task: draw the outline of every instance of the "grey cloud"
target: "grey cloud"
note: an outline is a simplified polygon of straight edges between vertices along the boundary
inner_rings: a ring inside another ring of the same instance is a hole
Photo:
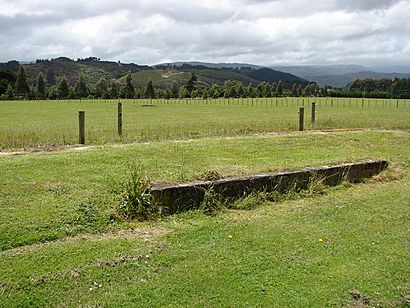
[[[336,0],[336,5],[341,8],[349,10],[355,9],[360,10],[367,10],[382,9],[390,6],[396,3],[400,2],[400,0]]]
[[[402,63],[409,60],[410,25],[402,23],[410,13],[410,2],[389,0],[358,1],[348,0],[286,0],[267,1],[263,0],[204,0],[200,3],[180,0],[145,0],[135,1],[127,0],[107,1],[79,0],[65,1],[17,0],[7,4],[8,9],[0,13],[0,60],[5,61],[15,58],[23,60],[61,56],[76,57],[96,56],[105,59],[145,64],[181,60],[200,60],[216,62],[252,62],[259,64],[284,63],[315,63],[354,62],[360,64],[383,62]],[[7,3],[0,0],[0,6]]]

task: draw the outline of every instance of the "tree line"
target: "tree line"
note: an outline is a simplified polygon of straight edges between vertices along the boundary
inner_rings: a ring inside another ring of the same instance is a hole
[[[199,83],[197,77],[194,72],[185,83],[181,84],[174,80],[168,88],[155,88],[150,78],[145,88],[135,87],[132,81],[131,71],[126,75],[124,84],[115,80],[107,81],[104,77],[91,85],[87,84],[83,74],[80,74],[76,84],[70,85],[66,77],[62,77],[56,85],[48,86],[43,74],[39,73],[34,86],[29,84],[24,67],[20,65],[15,81],[9,76],[7,87],[0,82],[1,99],[65,99],[98,98],[109,99],[124,98],[128,99],[137,98],[147,98],[151,99],[158,98],[172,99],[179,98],[248,98],[293,96],[291,97],[311,96],[356,97],[391,98],[410,98],[410,79],[382,79],[378,80],[370,79],[356,80],[346,89],[336,89],[329,87],[321,87],[314,82],[289,86],[279,81],[271,84],[267,82],[260,82],[255,86],[251,83],[245,86],[242,82],[234,80],[226,80],[223,85],[214,84],[210,87]]]

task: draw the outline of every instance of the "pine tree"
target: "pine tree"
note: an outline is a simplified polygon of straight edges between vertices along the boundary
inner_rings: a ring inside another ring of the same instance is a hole
[[[44,75],[40,72],[38,75],[37,79],[36,88],[36,95],[38,99],[46,99],[47,96],[46,91],[44,77]]]
[[[260,82],[257,86],[256,90],[257,94],[257,97],[263,97],[265,90],[265,84],[262,82]]]
[[[292,87],[292,88],[291,92],[293,97],[299,96],[298,95],[298,87],[296,83],[294,83]]]
[[[154,99],[155,97],[155,92],[151,78],[148,81],[147,86],[145,92],[145,97],[148,98]]]
[[[27,76],[24,68],[21,64],[19,67],[15,87],[15,91],[17,95],[26,96],[29,94],[30,90],[27,80]]]
[[[302,96],[303,92],[303,89],[301,84],[300,83],[297,89],[297,96]]]
[[[13,88],[11,84],[8,84],[5,94],[6,98],[9,99],[14,99],[15,93]]]
[[[304,89],[304,95],[307,96],[311,96],[311,88],[310,84],[307,84]]]
[[[271,97],[272,95],[271,91],[271,87],[269,83],[267,82],[265,83],[264,92],[264,97]]]
[[[276,91],[278,96],[282,96],[283,94],[283,90],[282,81],[280,80],[277,85],[277,87]]]
[[[103,77],[101,77],[98,81],[95,86],[95,93],[96,97],[103,98],[105,98],[107,95],[107,80]]]
[[[255,97],[255,90],[252,83],[249,83],[247,87],[247,93],[248,97]]]
[[[77,96],[77,92],[75,87],[71,86],[69,88],[69,93],[68,98],[71,99],[75,99]]]
[[[68,98],[69,94],[69,88],[67,80],[65,76],[63,76],[58,85],[58,96],[60,99],[64,99]]]
[[[86,97],[88,96],[88,92],[87,87],[83,74],[80,74],[78,82],[76,84],[75,90],[77,97],[81,98]]]
[[[178,98],[179,90],[178,84],[176,80],[173,80],[171,87],[170,93],[170,97],[173,98]]]
[[[191,93],[195,87],[195,86],[197,82],[197,78],[194,72],[192,72],[191,75],[190,79],[187,81],[186,85],[186,89]]]
[[[236,97],[240,98],[244,96],[244,91],[242,82],[240,82],[236,87],[235,91],[236,93]]]
[[[133,86],[132,82],[132,78],[131,71],[129,71],[126,77],[125,94],[125,98],[130,99],[130,98],[134,98],[135,94],[134,84]]]
[[[184,85],[180,87],[179,94],[179,98],[188,98],[190,97],[190,93],[187,89],[185,85]]]
[[[111,80],[110,91],[110,98],[114,99],[119,97],[119,92],[118,83],[115,79]]]
[[[278,95],[277,92],[277,86],[276,82],[274,82],[271,87],[271,93],[273,97],[276,97]]]

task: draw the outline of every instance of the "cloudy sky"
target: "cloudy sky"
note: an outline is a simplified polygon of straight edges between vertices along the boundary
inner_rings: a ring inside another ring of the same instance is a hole
[[[143,64],[152,64],[164,62],[195,60],[213,62],[243,62],[259,64],[332,64],[401,65],[410,63],[410,0],[203,0],[199,1],[185,0],[59,0],[0,0],[0,61],[16,60],[29,60],[62,56],[73,58],[95,56],[107,60],[118,60]]]

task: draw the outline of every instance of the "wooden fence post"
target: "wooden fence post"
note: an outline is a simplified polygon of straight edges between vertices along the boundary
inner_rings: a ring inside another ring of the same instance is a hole
[[[79,143],[81,144],[85,144],[85,111],[79,111]]]
[[[312,102],[311,115],[311,122],[314,123],[316,119],[316,103],[314,102]]]
[[[118,135],[122,136],[122,127],[123,126],[122,119],[122,103],[118,103]]]
[[[299,110],[299,131],[303,131],[304,129],[304,107],[300,107]]]

